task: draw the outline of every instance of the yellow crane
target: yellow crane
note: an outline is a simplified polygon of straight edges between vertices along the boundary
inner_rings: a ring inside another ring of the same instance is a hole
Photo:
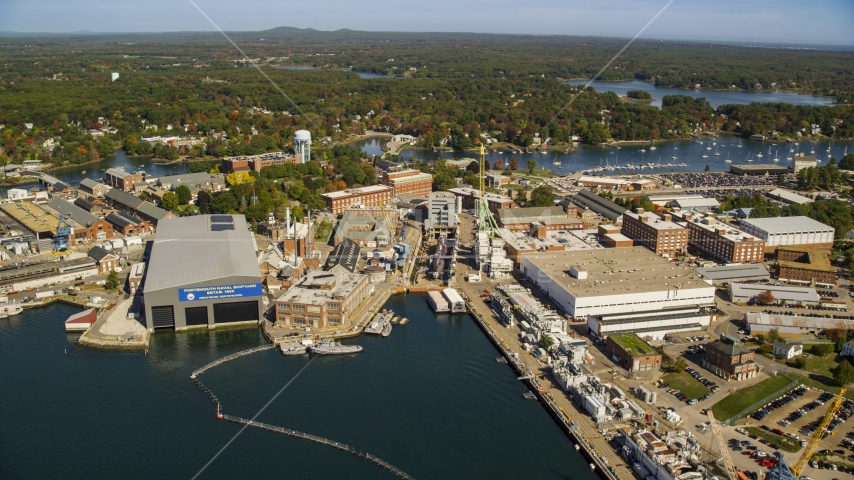
[[[834,400],[818,428],[814,433],[804,450],[801,456],[795,465],[791,470],[795,478],[799,478],[805,469],[813,454],[818,447],[835,415],[842,405],[846,388],[842,388]]]
[[[707,413],[709,418],[709,422],[716,440],[717,441],[729,480],[738,480],[737,471],[728,452],[727,447],[723,439],[719,424],[718,423],[713,414],[710,408]]]
[[[380,202],[380,207],[383,214],[384,219],[388,227],[392,242],[396,241],[397,232],[395,222],[391,221],[383,203],[384,202]]]

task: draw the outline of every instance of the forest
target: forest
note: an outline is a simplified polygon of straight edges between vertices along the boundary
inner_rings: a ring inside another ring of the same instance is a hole
[[[120,35],[0,37],[0,162],[40,159],[57,164],[95,161],[122,146],[130,155],[152,155],[162,158],[215,158],[290,149],[294,130],[309,129],[315,139],[337,142],[368,131],[413,134],[428,148],[445,142],[457,150],[479,145],[485,136],[522,147],[531,146],[536,134],[556,145],[568,144],[574,135],[588,143],[679,138],[702,132],[726,131],[746,136],[756,133],[788,137],[820,135],[836,138],[854,138],[854,106],[810,107],[776,104],[725,105],[713,110],[705,100],[678,95],[664,97],[662,108],[623,102],[615,95],[563,84],[562,78],[589,77],[622,45],[619,39],[466,34],[414,34],[343,31],[323,32],[284,28],[263,32],[236,33],[232,36],[284,92],[284,96],[217,34]],[[756,90],[757,85],[844,97],[854,75],[849,54],[842,52],[807,52],[671,42],[637,42],[602,75],[609,80],[640,78],[661,85]],[[190,147],[154,146],[140,139],[158,134],[204,138],[204,145]],[[364,79],[347,69],[397,74],[399,79]],[[282,70],[275,65],[313,65],[321,70]],[[111,82],[112,71],[121,76]]]

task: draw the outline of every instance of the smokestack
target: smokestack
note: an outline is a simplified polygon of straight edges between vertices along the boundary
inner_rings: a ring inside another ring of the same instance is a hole
[[[286,207],[286,238],[290,238],[290,207]]]
[[[311,223],[310,210],[307,210],[307,227],[306,231],[307,253],[308,258],[312,258],[311,245],[311,227],[310,229]]]

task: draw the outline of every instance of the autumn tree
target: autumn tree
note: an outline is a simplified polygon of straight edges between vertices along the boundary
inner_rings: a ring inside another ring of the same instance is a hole
[[[233,172],[226,175],[227,183],[231,186],[236,186],[240,185],[254,183],[256,179],[247,172]]]
[[[773,305],[775,302],[775,298],[770,290],[767,290],[760,293],[756,296],[757,303],[761,305]]]
[[[515,171],[519,169],[519,165],[518,161],[514,158],[512,158],[509,163],[509,169]]]

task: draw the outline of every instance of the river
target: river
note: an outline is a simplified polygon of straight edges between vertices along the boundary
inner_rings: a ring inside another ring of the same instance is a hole
[[[695,98],[703,97],[710,103],[713,108],[726,104],[749,104],[754,102],[767,103],[787,103],[795,105],[806,105],[821,106],[834,105],[834,98],[787,92],[774,91],[768,92],[753,92],[733,90],[693,90],[657,87],[650,83],[640,80],[620,82],[593,81],[590,86],[597,91],[604,92],[611,91],[622,97],[627,95],[629,90],[642,90],[650,93],[653,98],[653,102],[638,102],[654,106],[661,107],[663,95],[687,95]],[[589,81],[583,80],[573,80],[562,83],[574,85],[586,85]]]
[[[568,174],[581,170],[585,171],[602,166],[620,166],[619,170],[601,172],[608,175],[635,173],[666,173],[672,171],[704,171],[707,165],[712,172],[728,171],[732,164],[746,164],[749,157],[753,164],[773,164],[790,166],[792,161],[788,159],[798,152],[817,156],[825,165],[831,156],[840,160],[845,152],[854,153],[854,141],[829,141],[801,142],[796,145],[783,143],[750,141],[731,136],[721,136],[703,140],[684,140],[656,143],[656,150],[650,150],[651,145],[594,146],[588,145],[577,145],[577,150],[569,153],[514,153],[509,150],[487,153],[487,159],[492,165],[500,158],[505,165],[514,157],[522,169],[527,168],[527,161],[533,159],[541,167],[547,168],[559,174]],[[475,157],[480,155],[474,152],[434,152],[429,149],[403,150],[401,156],[407,160],[430,160]],[[352,145],[372,155],[382,155],[382,144],[388,141],[383,138],[369,138]],[[628,164],[640,165],[654,163],[655,168],[626,168]],[[668,164],[685,164],[685,166],[665,166]],[[555,165],[554,161],[559,161],[561,165]]]
[[[432,314],[422,293],[393,297],[386,306],[411,320],[406,326],[395,326],[389,339],[363,335],[347,342],[364,346],[362,354],[318,357],[256,420],[341,441],[375,455],[416,478],[517,478],[592,479],[595,475],[542,406],[521,396],[525,388],[507,365],[494,361],[500,354],[467,314]],[[149,354],[92,351],[76,345],[77,335],[64,333],[62,322],[79,308],[57,304],[0,321],[0,383],[5,389],[0,401],[0,478],[191,478],[240,430],[240,425],[214,419],[214,405],[188,378],[193,369],[228,354],[265,343],[257,328],[190,333],[159,332],[153,336]],[[330,447],[248,427],[199,478],[393,478],[390,473],[366,461]],[[287,357],[269,349],[216,367],[199,377],[222,401],[225,413],[251,419],[308,361],[309,356]]]

